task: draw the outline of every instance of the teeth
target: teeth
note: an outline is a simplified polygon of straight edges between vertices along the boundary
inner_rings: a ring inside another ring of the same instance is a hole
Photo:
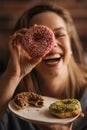
[[[58,54],[56,54],[54,55],[44,57],[44,60],[52,59],[59,58],[62,56]]]

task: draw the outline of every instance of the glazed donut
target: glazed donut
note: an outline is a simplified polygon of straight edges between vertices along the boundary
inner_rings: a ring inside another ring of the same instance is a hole
[[[13,100],[14,102],[14,106],[18,109],[23,109],[29,106],[42,107],[44,104],[44,100],[41,95],[38,94],[33,92],[22,92],[16,95],[15,96]]]
[[[55,40],[54,34],[52,30],[49,28],[43,25],[35,25],[31,27],[30,27],[23,37],[22,38],[22,44],[25,50],[29,53],[31,57],[41,56],[45,56],[52,48],[54,44]]]
[[[49,110],[52,115],[58,116],[56,117],[60,118],[66,118],[73,117],[81,113],[81,111],[82,111],[80,102],[76,99],[62,99],[64,100],[59,100],[51,104],[50,103]]]

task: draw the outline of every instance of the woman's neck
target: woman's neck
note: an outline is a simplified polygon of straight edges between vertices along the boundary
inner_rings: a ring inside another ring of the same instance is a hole
[[[65,97],[68,95],[65,94],[65,90],[68,85],[68,73],[66,73],[64,77],[63,75],[61,76],[54,76],[56,77],[51,76],[47,78],[47,76],[43,77],[39,75],[39,77],[38,80],[39,78],[38,83],[39,89],[42,95],[47,96],[58,98],[63,98],[65,95]]]

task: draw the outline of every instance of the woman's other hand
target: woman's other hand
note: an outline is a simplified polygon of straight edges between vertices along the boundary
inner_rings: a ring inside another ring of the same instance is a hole
[[[37,124],[37,128],[38,127],[42,130],[72,130],[72,126],[75,121],[75,119],[73,122],[63,125],[48,125],[50,124],[46,125],[43,125]],[[81,113],[78,117],[78,119],[84,117],[84,113]]]

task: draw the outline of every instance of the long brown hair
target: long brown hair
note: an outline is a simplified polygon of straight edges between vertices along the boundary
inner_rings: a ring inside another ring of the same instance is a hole
[[[15,27],[13,33],[21,28],[28,28],[29,26],[29,22],[32,18],[35,15],[43,12],[50,11],[51,11],[57,14],[63,18],[66,24],[70,38],[72,51],[72,56],[69,65],[69,83],[67,87],[67,90],[65,90],[67,95],[67,97],[75,97],[80,98],[81,95],[83,90],[85,90],[86,86],[87,75],[84,63],[84,52],[81,44],[77,33],[72,19],[69,12],[65,9],[61,7],[55,7],[51,5],[35,5],[37,6],[33,7],[25,12],[19,19]],[[19,85],[19,86],[23,86],[23,89],[26,86],[30,86],[30,90],[28,91],[32,91],[36,90],[37,91],[38,86],[37,82],[38,84],[35,74],[35,70],[31,70],[33,71],[23,79]],[[67,91],[68,90],[70,91]]]

